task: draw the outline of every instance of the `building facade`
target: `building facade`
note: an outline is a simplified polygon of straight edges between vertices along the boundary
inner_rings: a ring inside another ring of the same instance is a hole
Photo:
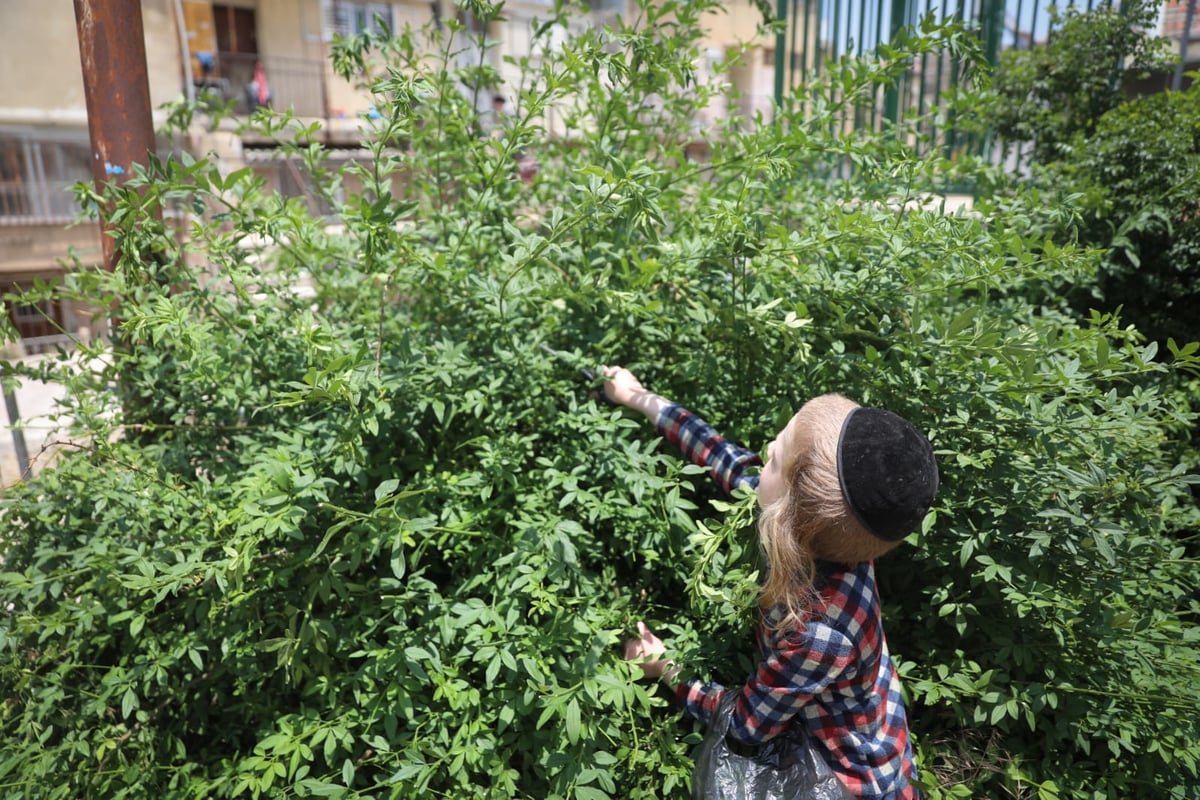
[[[335,34],[352,35],[375,29],[381,23],[396,31],[457,19],[469,27],[474,23],[449,0],[224,0],[141,0],[151,107],[207,92],[233,104],[236,114],[247,114],[259,105],[292,109],[297,117],[318,120],[335,152],[352,153],[362,140],[361,118],[371,110],[371,97],[361,86],[339,78],[332,70],[330,56]],[[75,223],[78,210],[70,186],[91,180],[89,131],[73,4],[8,0],[0,4],[0,292],[7,293],[56,277],[76,263],[92,265],[101,261],[100,234],[96,223]],[[305,195],[304,177],[294,166],[275,158],[266,142],[246,140],[229,123],[214,131],[196,127],[181,145],[197,156],[213,155],[229,170],[249,165],[267,177],[270,185],[291,196]],[[26,352],[35,352],[95,334],[88,310],[7,302],[6,314],[20,332]],[[553,6],[551,0],[514,0],[506,4],[503,18],[482,31],[495,46],[464,58],[484,58],[509,82],[517,79],[504,57],[529,55],[535,18]],[[725,4],[725,14],[713,18],[703,58],[707,64],[723,58],[727,49],[756,39],[760,14],[748,0]],[[769,56],[738,67],[730,77],[744,96],[742,113],[770,107],[774,62]],[[597,0],[578,25],[598,25],[627,10],[625,0]],[[712,108],[711,115],[727,114],[731,109]]]

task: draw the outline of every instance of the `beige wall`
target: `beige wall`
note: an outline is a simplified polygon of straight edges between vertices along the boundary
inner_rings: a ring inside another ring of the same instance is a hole
[[[64,1],[0,0],[0,127],[30,141],[52,147],[54,142],[77,142],[86,148],[88,139],[86,105],[73,3]],[[99,235],[95,223],[65,228],[58,222],[17,223],[9,219],[0,228],[0,284],[61,273],[60,261],[73,246],[86,263],[99,255]],[[183,95],[178,30],[175,25],[173,0],[142,0],[151,103],[153,108]],[[85,164],[76,178],[86,180],[91,177]],[[48,182],[55,191],[59,188],[52,178]]]
[[[73,4],[65,1],[1,0],[0,5],[0,124],[25,125],[58,124],[86,126],[86,109]],[[173,0],[142,0],[151,100],[153,108],[180,97],[183,89],[178,35],[173,13]]]
[[[87,117],[73,5],[69,0],[0,0],[0,128],[14,129],[31,140],[87,142]],[[223,0],[256,11],[258,47],[264,59],[292,59],[307,61],[308,75],[325,74],[324,90],[327,110],[345,117],[329,121],[335,137],[352,144],[360,136],[358,116],[369,109],[372,98],[354,81],[344,81],[331,71],[322,0]],[[99,255],[99,235],[95,224],[66,229],[48,223],[0,226],[0,283],[56,273],[69,245],[77,248],[86,262]],[[184,95],[185,84],[176,0],[141,0],[151,101],[155,109]],[[550,0],[510,0],[504,20],[488,32],[499,44],[486,58],[502,72],[510,101],[515,99],[517,70],[502,63],[503,56],[520,57],[528,53],[532,18],[546,15]],[[748,0],[735,0],[707,18],[708,35],[701,49],[702,60],[720,60],[729,49],[750,41],[768,48],[774,45],[769,37],[757,37],[758,12]],[[729,77],[742,92],[759,98],[773,86],[773,66],[763,57],[750,58]],[[231,170],[243,162],[242,140],[229,127],[207,135],[197,130],[195,144],[201,154],[213,148]],[[433,17],[429,0],[391,0],[395,28],[425,26]],[[451,0],[436,0],[444,20],[457,13]],[[595,22],[583,14],[573,21],[579,29]],[[726,108],[711,108],[705,116],[713,119],[728,112]],[[556,119],[546,119],[547,127],[557,131]],[[490,97],[481,97],[481,107],[490,107]]]
[[[325,34],[321,0],[225,0],[233,4],[255,8],[257,12],[259,49],[264,57],[299,58],[324,62],[326,105],[334,120],[330,127],[338,131],[354,127],[356,118],[370,109],[372,99],[362,86],[363,79],[346,81],[334,74],[329,64],[330,42]],[[505,56],[519,57],[528,53],[531,25],[534,17],[547,15],[548,3],[538,0],[509,0],[503,20],[492,27],[488,34],[498,45],[488,53],[487,60],[500,70],[505,86],[504,93],[513,101],[519,78],[518,69],[502,62]],[[703,45],[703,56],[719,59],[729,50],[748,42],[767,47],[774,45],[771,37],[758,37],[759,13],[749,0],[735,0],[726,4],[723,12],[710,12],[705,21],[709,34]],[[731,76],[738,89],[747,95],[768,96],[773,85],[773,67],[760,57],[752,57]],[[433,19],[429,3],[424,0],[393,0],[392,5],[394,26],[399,30],[408,24],[418,29]],[[452,3],[443,1],[441,11],[444,16],[457,13]],[[713,108],[708,115],[714,117],[726,113],[725,108]],[[490,98],[480,97],[481,111],[490,106]],[[589,19],[582,17],[578,20],[580,29],[590,23]]]
[[[257,4],[258,36],[259,52],[266,56],[280,56],[313,59],[325,58],[325,49],[322,42],[322,24],[319,0],[260,0]]]
[[[235,0],[236,4],[256,9],[259,51],[265,58],[300,59],[321,63],[325,81],[326,104],[331,115],[352,121],[371,107],[371,97],[356,81],[346,81],[334,73],[330,62],[331,44],[322,16],[323,6],[320,0]],[[418,28],[433,18],[428,3],[417,0],[403,0],[392,3],[394,25],[399,31],[408,22]]]
[[[724,53],[751,45],[755,48],[744,55],[740,63],[728,71],[726,78],[741,96],[735,108],[709,107],[705,122],[711,122],[730,113],[752,116],[755,111],[768,111],[773,100],[774,77],[775,73],[773,60],[767,57],[767,51],[775,47],[774,36],[760,35],[757,29],[762,20],[762,14],[747,0],[724,3],[724,11],[707,13],[704,23],[707,31],[705,42],[707,51],[702,57],[720,58]]]
[[[42,110],[48,118],[54,113],[75,112],[79,122],[86,122],[83,110],[85,105],[73,8],[70,3],[10,2],[0,2],[0,121],[6,109],[11,115],[22,109],[29,114]]]
[[[94,221],[71,226],[64,226],[60,224],[34,224],[18,226],[0,225],[0,287],[7,289],[7,281],[27,281],[37,278],[44,278],[62,272],[57,261],[65,256],[69,247],[75,249],[83,263],[94,263],[99,261],[101,243],[98,225]]]
[[[371,94],[362,87],[365,77],[350,81],[346,81],[334,73],[327,59],[331,43],[325,43],[322,58],[326,58],[326,67],[328,103],[331,113],[335,117],[341,117],[352,122],[360,115],[368,111],[372,104]],[[407,25],[415,30],[419,30],[433,20],[433,16],[430,3],[419,0],[400,0],[391,3],[393,26],[396,32],[403,31]],[[318,0],[310,0],[315,6]]]
[[[146,56],[152,108],[157,110],[165,103],[178,100],[184,95],[184,80],[179,31],[176,21],[174,0],[142,0],[144,37],[146,44]]]
[[[73,4],[64,0],[0,0],[0,127],[39,146],[54,148],[56,142],[79,143],[86,158],[88,137],[86,103]],[[59,275],[72,250],[83,264],[96,264],[101,256],[101,236],[95,222],[64,226],[60,220],[39,218],[36,222],[7,219],[0,226],[0,285],[4,290]],[[178,30],[175,24],[173,0],[141,0],[148,76],[152,109],[183,95],[183,85]],[[62,328],[77,332],[87,341],[90,311],[62,305],[54,311]],[[48,324],[44,330],[24,330],[27,336],[42,336],[59,330]],[[62,177],[46,179],[45,185],[56,192],[61,188]],[[86,162],[72,179],[90,180]],[[0,313],[9,313],[0,305]]]
[[[756,7],[748,0],[734,0],[723,4],[723,10],[711,12],[705,15],[703,23],[708,32],[708,41],[714,45],[730,47],[739,42],[756,42],[770,47],[774,42],[768,37],[762,38],[757,36],[757,28],[762,18]]]

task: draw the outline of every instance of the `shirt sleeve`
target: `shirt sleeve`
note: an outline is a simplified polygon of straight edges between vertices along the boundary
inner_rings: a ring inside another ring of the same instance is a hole
[[[848,637],[824,623],[811,622],[802,634],[781,641],[760,664],[741,690],[731,718],[729,736],[743,744],[754,745],[768,741],[782,732],[793,718],[812,698],[834,683],[846,678],[856,662],[854,646]],[[676,691],[683,713],[708,725],[726,689],[718,683],[693,679],[678,686]]]
[[[739,487],[757,489],[759,475],[746,473],[752,468],[762,466],[762,462],[757,453],[728,441],[706,422],[678,404],[670,403],[663,408],[655,422],[655,427],[667,440],[680,449],[689,460],[698,465],[708,467],[713,478],[727,493]]]

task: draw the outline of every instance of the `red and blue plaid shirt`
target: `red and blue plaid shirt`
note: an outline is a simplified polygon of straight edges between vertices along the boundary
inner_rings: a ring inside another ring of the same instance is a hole
[[[762,660],[740,691],[728,733],[744,744],[759,744],[776,736],[793,723],[804,725],[839,778],[856,797],[892,800],[910,800],[918,796],[912,780],[916,774],[899,680],[885,642],[872,562],[848,565],[819,562],[819,600],[803,630],[772,631],[770,623],[782,609],[770,608],[757,636]],[[663,409],[655,423],[659,432],[696,464],[709,467],[712,477],[728,492],[738,487],[757,488],[758,476],[749,470],[763,464],[754,452],[727,441],[703,420],[674,403]],[[676,693],[685,714],[707,724],[726,690],[721,684],[694,679],[679,684]]]

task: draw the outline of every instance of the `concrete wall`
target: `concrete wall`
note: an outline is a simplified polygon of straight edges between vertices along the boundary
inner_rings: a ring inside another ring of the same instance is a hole
[[[10,486],[31,474],[35,475],[48,466],[52,465],[58,448],[50,443],[68,439],[62,428],[68,423],[64,420],[52,421],[50,417],[57,412],[57,405],[65,394],[65,388],[59,384],[49,384],[31,380],[23,380],[16,383],[10,397],[0,404],[0,489]],[[2,356],[8,358],[20,358],[20,353],[3,351]],[[16,419],[10,414],[9,401],[15,405]],[[22,431],[14,432],[12,427],[20,422],[23,427]],[[25,357],[26,362],[36,362],[40,357]],[[25,459],[18,459],[19,452]]]
[[[86,124],[85,103],[73,7],[71,3],[0,2],[0,80],[4,83],[0,96],[0,122],[7,115],[11,117],[23,112],[32,116],[36,111],[45,120],[70,115],[79,124]]]
[[[64,0],[52,2],[28,2],[24,0],[4,0],[0,5],[0,125],[57,125],[86,126],[86,109],[73,4]],[[175,23],[173,0],[143,0],[142,5],[151,100],[155,108],[183,94],[182,68],[178,31]]]
[[[322,40],[321,4],[316,0],[260,0],[257,5],[259,52],[267,56],[280,56],[310,59],[321,59],[327,57]]]
[[[101,243],[98,223],[89,222],[67,227],[57,224],[0,225],[0,289],[7,289],[8,281],[30,281],[36,278],[45,278],[62,272],[57,260],[65,257],[69,249],[74,249],[83,263],[92,264],[100,261]]]
[[[185,86],[179,29],[173,0],[142,0],[143,27],[145,35],[147,63],[152,108],[157,109],[165,103],[177,100],[184,95]]]
[[[65,0],[47,3],[6,0],[0,3],[0,125],[53,125],[86,126],[86,114],[73,7]],[[306,59],[325,63],[328,108],[352,117],[369,109],[370,101],[360,87],[334,76],[328,66],[329,44],[325,35],[321,0],[225,0],[230,4],[257,9],[259,50],[264,56]],[[152,104],[155,108],[182,95],[185,87],[175,0],[142,0],[142,10]],[[742,42],[755,41],[769,47],[773,42],[755,36],[759,14],[748,0],[735,0],[707,17],[706,52],[715,56]],[[503,55],[518,55],[528,42],[530,21],[547,7],[536,0],[512,0],[507,20],[495,32],[501,46],[489,56],[511,81],[517,77],[499,61]],[[757,59],[737,73],[738,88],[749,93],[769,92],[773,81],[773,67]],[[417,0],[398,0],[392,3],[394,25],[420,27],[432,18],[430,3]]]

